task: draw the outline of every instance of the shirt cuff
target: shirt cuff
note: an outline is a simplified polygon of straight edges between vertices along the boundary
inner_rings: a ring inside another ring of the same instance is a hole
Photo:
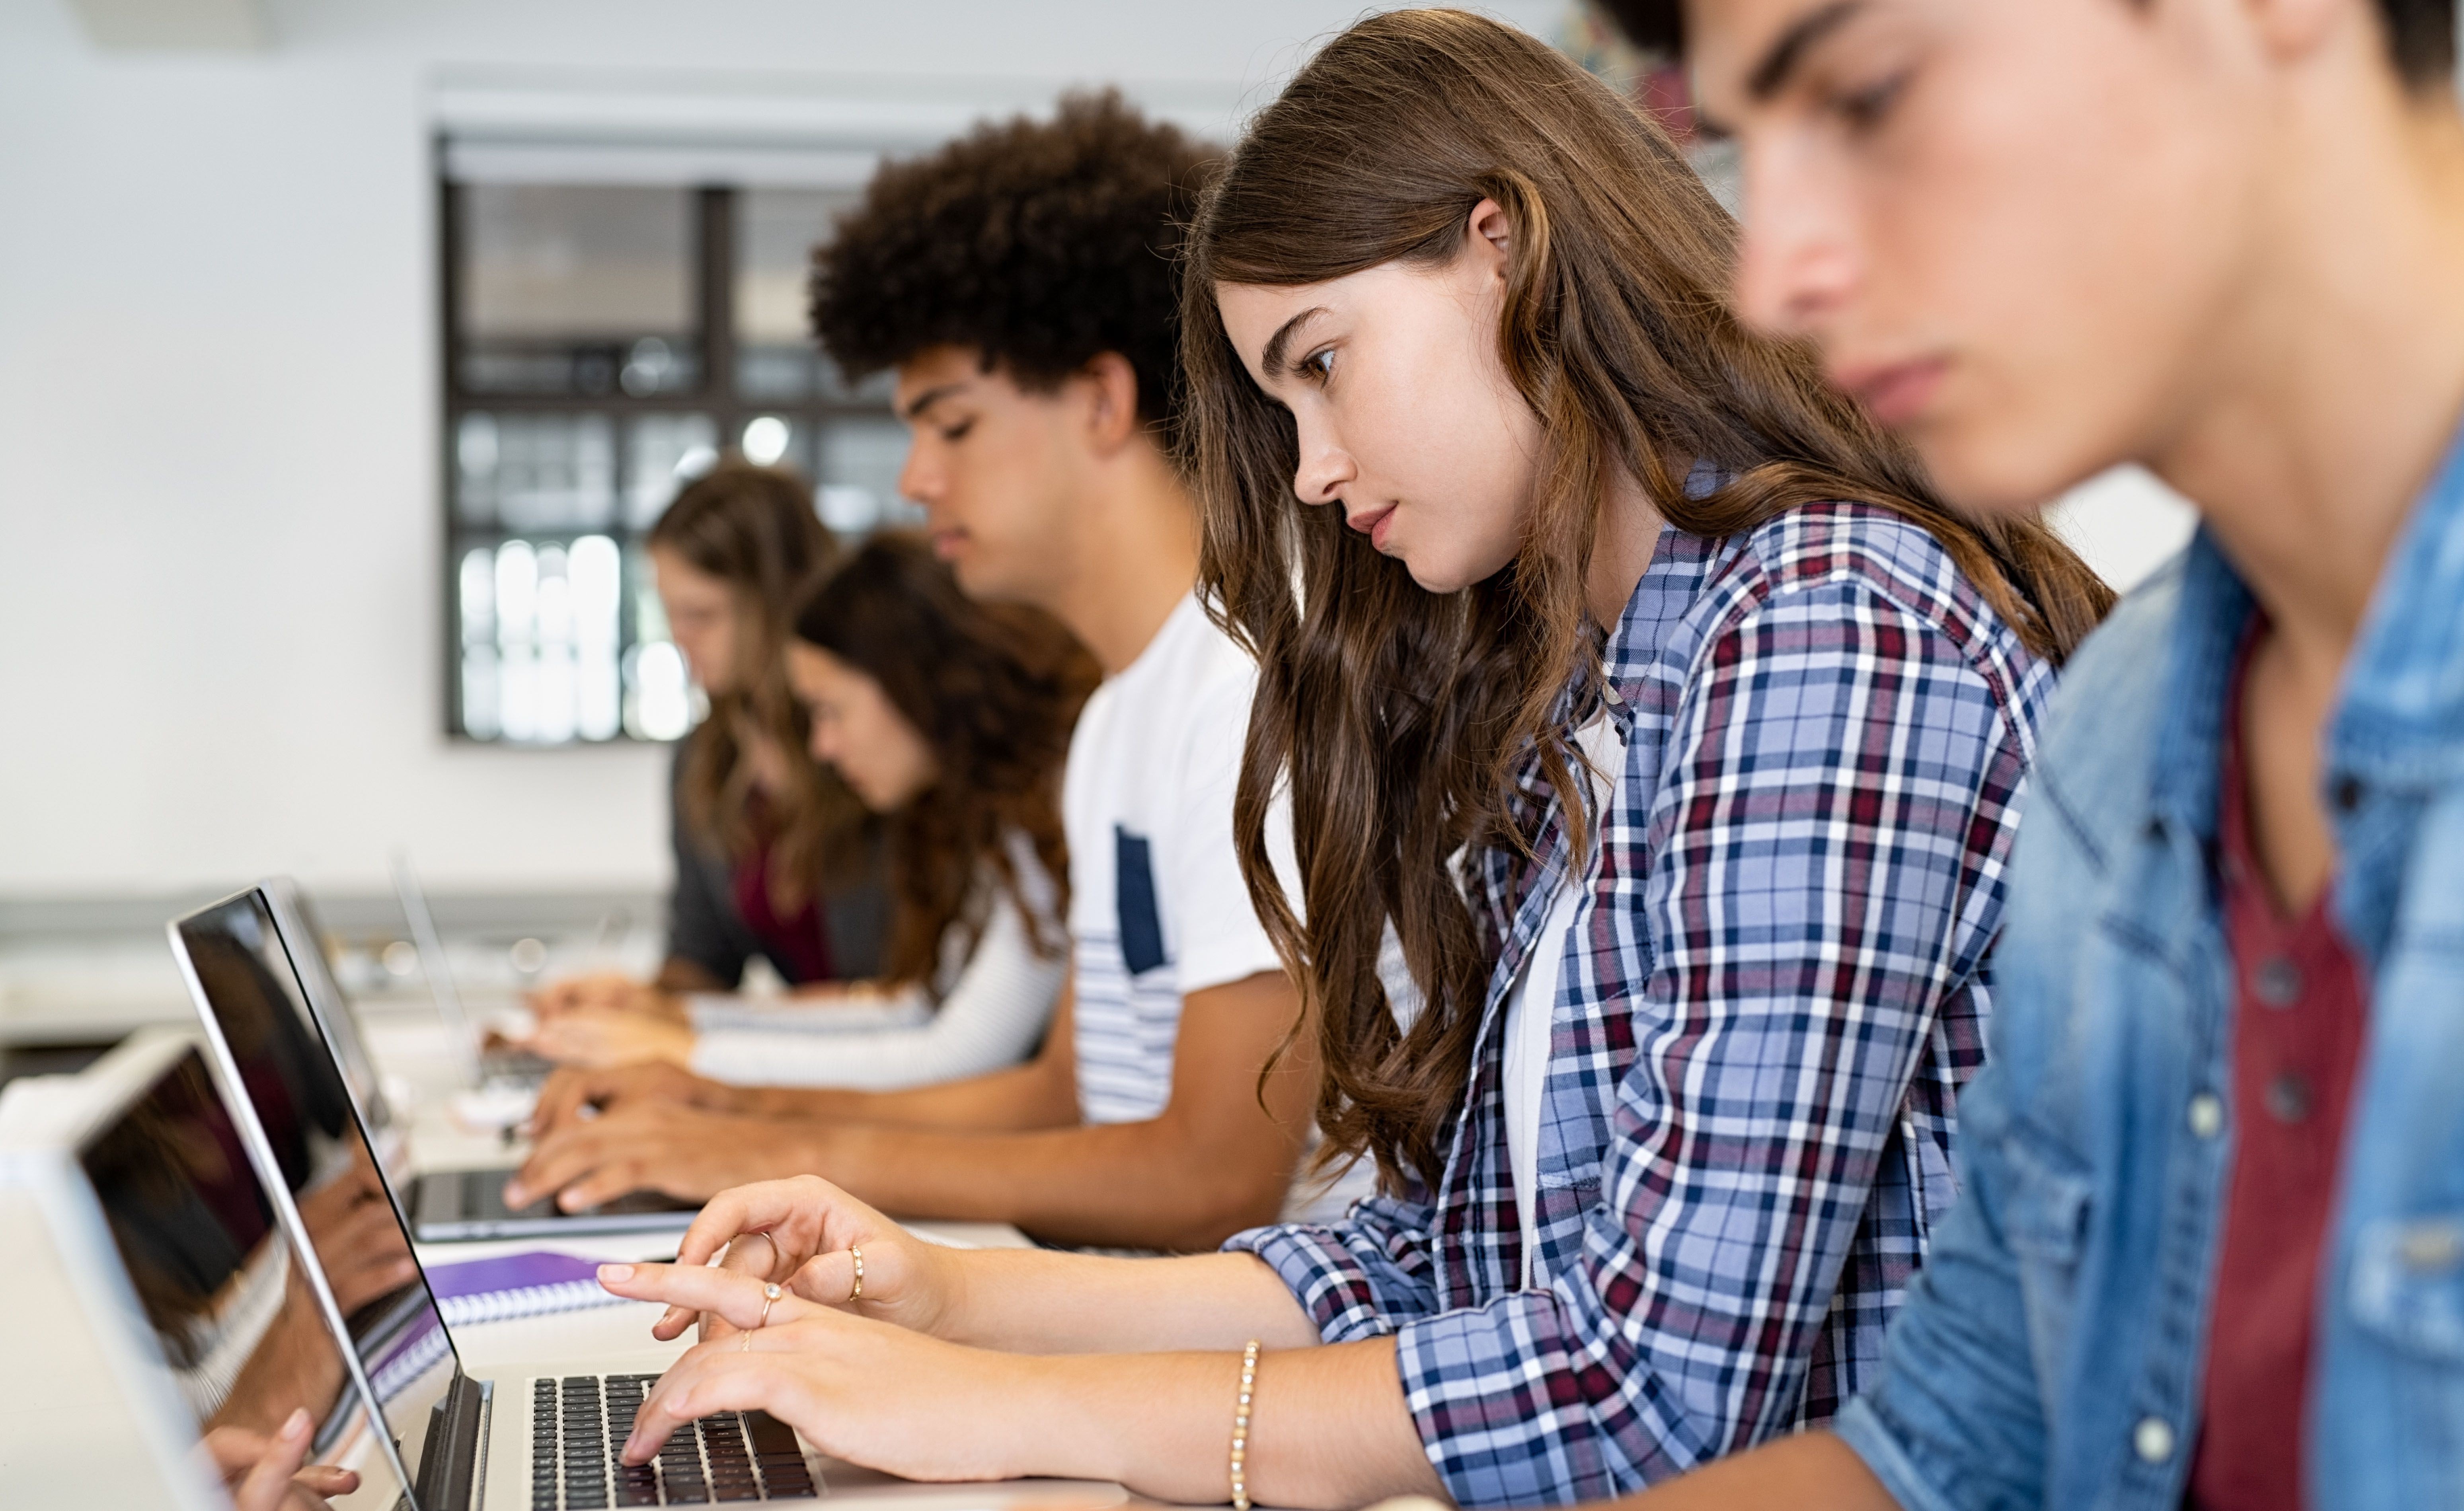
[[[1249,1252],[1267,1264],[1294,1296],[1326,1343],[1339,1343],[1384,1336],[1394,1331],[1367,1271],[1331,1229],[1315,1225],[1279,1224],[1238,1233],[1222,1245],[1226,1252]]]

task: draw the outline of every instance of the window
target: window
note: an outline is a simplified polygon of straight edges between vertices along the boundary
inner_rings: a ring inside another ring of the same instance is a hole
[[[450,152],[440,174],[444,313],[449,734],[475,741],[536,745],[677,737],[691,726],[694,704],[681,657],[669,641],[641,540],[681,486],[733,448],[757,463],[789,465],[816,482],[816,508],[829,528],[849,536],[915,516],[895,493],[906,437],[891,412],[886,380],[851,387],[812,346],[804,318],[807,256],[851,190],[478,180],[454,173]]]

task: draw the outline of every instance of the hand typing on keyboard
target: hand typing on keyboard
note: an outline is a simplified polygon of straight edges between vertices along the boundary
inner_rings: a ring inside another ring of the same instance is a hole
[[[1041,1456],[1052,1436],[1018,1407],[1032,1399],[1030,1363],[1017,1356],[967,1347],[789,1294],[765,1303],[764,1281],[749,1274],[691,1265],[614,1264],[601,1266],[602,1283],[618,1295],[668,1302],[685,1314],[716,1313],[731,1329],[687,1352],[649,1389],[620,1456],[624,1463],[660,1462],[697,1419],[718,1413],[764,1409],[789,1422],[824,1454],[909,1478],[939,1480],[1001,1478],[1044,1472]],[[873,1266],[867,1249],[867,1301],[871,1295]],[[952,1422],[968,1423],[968,1432],[952,1433]]]
[[[815,1486],[792,1429],[762,1412],[725,1412],[685,1425],[649,1461],[627,1464],[618,1454],[654,1375],[629,1374],[537,1379],[532,1383],[532,1511],[598,1511],[602,1508],[747,1501],[812,1497]]]

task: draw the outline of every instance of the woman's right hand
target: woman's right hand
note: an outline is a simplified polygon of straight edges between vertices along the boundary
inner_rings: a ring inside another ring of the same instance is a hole
[[[556,1063],[594,1069],[658,1062],[689,1067],[696,1038],[691,1027],[631,1012],[585,1009],[544,1018],[524,1047]]]
[[[603,972],[560,979],[534,990],[526,999],[527,1005],[542,1023],[566,1014],[582,1011],[618,1011],[635,1013],[666,1021],[682,1023],[688,1018],[681,997],[619,972]]]
[[[682,1067],[662,1062],[597,1069],[561,1067],[543,1084],[525,1129],[532,1138],[543,1140],[561,1128],[625,1106],[662,1102],[733,1116],[758,1112],[758,1098],[750,1091],[693,1075]]]
[[[806,1301],[935,1335],[955,1318],[960,1286],[960,1252],[916,1238],[899,1225],[816,1175],[740,1186],[719,1193],[707,1203],[678,1244],[677,1266],[703,1265],[725,1251],[719,1266],[782,1284]],[[671,1306],[653,1326],[654,1337],[672,1342],[697,1317],[681,1307]],[[714,1312],[698,1318],[705,1341],[736,1330]],[[855,1250],[862,1250],[862,1295],[855,1296]]]

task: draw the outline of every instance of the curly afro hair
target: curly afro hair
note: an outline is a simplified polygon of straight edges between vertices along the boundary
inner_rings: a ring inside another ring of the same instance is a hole
[[[1167,433],[1177,383],[1177,269],[1182,228],[1217,153],[1171,125],[1152,122],[1110,90],[1064,97],[1053,119],[987,123],[928,156],[886,164],[814,255],[810,318],[821,345],[852,377],[870,375],[941,344],[971,348],[1023,387],[1047,390],[1105,352],[1121,354],[1136,375],[1141,417]]]

